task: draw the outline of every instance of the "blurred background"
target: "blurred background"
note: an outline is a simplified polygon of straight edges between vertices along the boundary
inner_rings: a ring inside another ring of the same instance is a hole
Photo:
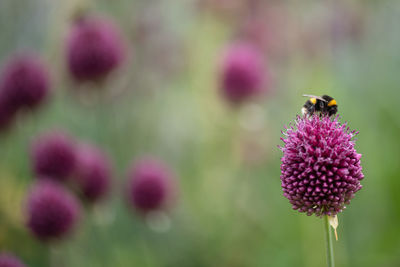
[[[186,267],[215,266],[325,266],[323,221],[292,210],[288,200],[283,197],[280,183],[281,129],[293,121],[306,100],[301,94],[330,95],[337,99],[341,120],[360,132],[357,138],[356,149],[361,155],[364,174],[363,187],[343,213],[339,214],[339,241],[334,243],[337,266],[400,266],[400,193],[400,86],[400,36],[398,32],[400,5],[399,1],[345,1],[179,0],[150,1],[18,0],[0,0],[0,60],[2,67],[17,51],[32,51],[39,55],[48,69],[51,79],[49,96],[40,108],[19,113],[12,125],[2,132],[0,139],[0,250],[11,251],[29,266],[114,266],[181,266]],[[61,129],[76,138],[96,145],[106,153],[112,163],[112,190],[102,202],[84,208],[77,227],[68,238],[54,242],[40,242],[26,228],[26,195],[36,178],[31,166],[30,145],[37,135],[53,129]],[[72,77],[68,63],[68,34],[83,14],[92,14],[111,20],[120,32],[123,50],[121,63],[107,77],[83,82]],[[143,155],[158,157],[174,171],[178,193],[174,206],[156,216],[145,216],[131,209],[124,196],[124,190],[131,161]],[[232,101],[223,89],[227,50],[234,44],[244,42],[256,48],[262,57],[263,71],[263,92],[242,100]]]

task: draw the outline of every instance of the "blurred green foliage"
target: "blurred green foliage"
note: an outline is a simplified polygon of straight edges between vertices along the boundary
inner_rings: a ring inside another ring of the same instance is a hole
[[[339,241],[334,244],[337,266],[400,266],[400,193],[400,88],[400,35],[398,30],[400,6],[398,1],[344,1],[330,2],[308,1],[264,1],[259,10],[248,10],[251,1],[231,1],[239,4],[225,6],[223,1],[172,1],[94,1],[88,4],[78,0],[58,1],[34,0],[1,0],[0,5],[0,57],[1,63],[16,50],[27,49],[39,51],[51,66],[53,81],[51,101],[37,113],[24,116],[0,141],[0,249],[14,251],[30,266],[97,266],[183,266],[187,267],[208,266],[323,266],[325,262],[323,223],[319,218],[306,216],[292,210],[280,187],[280,131],[296,117],[304,101],[302,93],[331,95],[337,98],[342,119],[359,132],[356,149],[361,153],[365,177],[362,189],[339,217]],[[46,245],[35,240],[24,227],[24,196],[33,180],[28,154],[30,141],[39,133],[52,128],[62,128],[82,139],[95,143],[109,153],[114,165],[113,194],[106,202],[85,213],[78,230],[70,239],[58,244]],[[113,17],[123,29],[130,53],[125,67],[101,89],[122,89],[122,93],[112,97],[78,96],[76,87],[65,72],[63,42],[72,14],[77,7],[87,5],[96,12]],[[280,23],[264,24],[276,44],[266,52],[266,61],[273,77],[273,90],[256,103],[233,109],[218,95],[218,69],[221,50],[234,39],[240,26],[251,16],[265,17],[263,11],[276,16]],[[159,232],[146,221],[126,207],[122,193],[127,167],[134,158],[144,154],[159,156],[171,165],[179,179],[180,193],[178,205],[170,216],[171,226],[167,232]]]

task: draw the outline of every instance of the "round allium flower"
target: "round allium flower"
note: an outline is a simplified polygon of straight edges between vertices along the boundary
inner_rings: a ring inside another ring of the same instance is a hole
[[[362,188],[360,181],[364,177],[360,163],[361,154],[358,154],[354,148],[355,142],[353,138],[358,132],[354,131],[350,131],[346,124],[339,123],[338,118],[332,119],[326,116],[321,118],[315,115],[310,118],[306,117],[298,117],[294,125],[287,129],[285,134],[285,138],[281,138],[285,144],[281,149],[283,153],[281,169],[281,179],[284,196],[289,199],[293,209],[306,213],[310,215],[314,214],[318,216],[326,215],[333,216],[342,211],[354,196],[356,192]]]
[[[26,265],[21,262],[18,258],[11,254],[9,253],[3,252],[1,253],[0,254],[0,267],[25,267]]]
[[[101,151],[94,147],[86,145],[79,147],[77,154],[77,160],[76,169],[73,177],[78,186],[78,189],[85,199],[91,202],[95,202],[105,196],[108,192],[110,188],[111,170],[110,164],[108,159]]]
[[[174,186],[172,179],[172,173],[163,163],[154,159],[146,158],[140,160],[133,165],[133,167],[129,173],[128,190],[128,198],[132,205],[140,212],[145,213],[152,211],[161,210],[166,208],[172,199]]]
[[[92,17],[84,17],[77,20],[73,26],[68,36],[66,52],[68,68],[73,77],[78,81],[97,80],[103,78],[113,70],[120,65],[123,55],[123,42],[119,32],[115,25],[109,21],[104,19]]]
[[[0,81],[0,93],[9,106],[16,110],[22,107],[35,108],[43,102],[49,93],[50,79],[47,69],[41,61],[38,56],[31,54],[21,54],[13,57],[5,64]]]
[[[221,83],[220,88],[224,97],[232,103],[237,104],[247,100],[260,94],[265,89],[266,75],[265,68],[262,61],[263,56],[257,48],[247,43],[236,43],[227,50],[222,63]]]
[[[80,207],[75,197],[60,185],[48,179],[42,179],[33,187],[28,197],[27,210],[28,219],[27,224],[32,233],[41,240],[46,241],[52,239],[58,239],[66,236],[73,228],[77,222],[80,212]]]
[[[31,150],[31,157],[34,171],[37,177],[49,177],[58,180],[65,180],[73,173],[76,163],[76,154],[75,143],[66,135],[60,132],[54,132],[52,133],[48,133],[38,138],[34,143]]]

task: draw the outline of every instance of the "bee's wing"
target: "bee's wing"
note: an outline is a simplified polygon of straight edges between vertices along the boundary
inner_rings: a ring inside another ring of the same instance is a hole
[[[315,98],[325,102],[328,102],[326,100],[319,96],[305,94],[302,96],[305,97]]]

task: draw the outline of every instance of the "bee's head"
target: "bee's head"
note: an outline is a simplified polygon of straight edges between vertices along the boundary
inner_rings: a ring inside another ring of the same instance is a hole
[[[338,109],[337,105],[332,106],[328,107],[328,115],[331,116],[336,114],[338,110]]]

